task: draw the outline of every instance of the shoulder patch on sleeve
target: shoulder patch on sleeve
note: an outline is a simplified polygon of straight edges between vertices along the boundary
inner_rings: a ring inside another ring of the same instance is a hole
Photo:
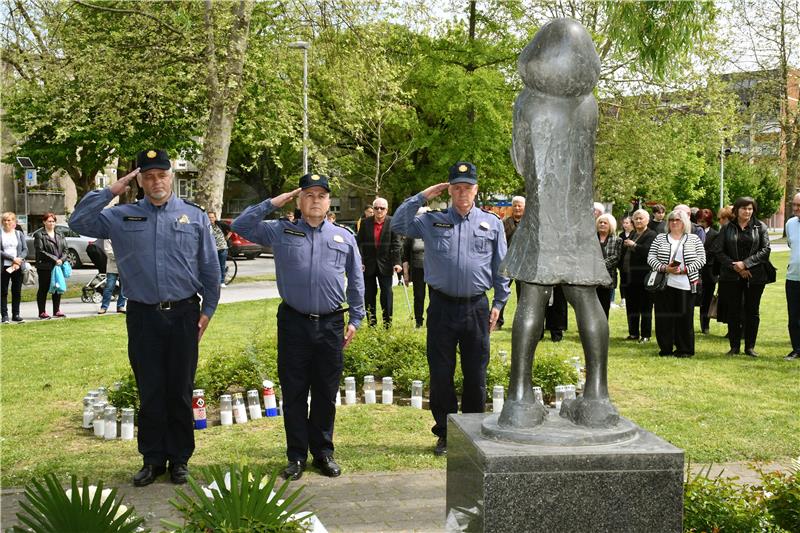
[[[494,216],[499,220],[502,220],[498,214],[492,211],[485,211],[485,212]]]
[[[182,199],[184,203],[195,207],[199,209],[204,212],[206,211],[204,207],[200,205],[185,199]]]
[[[355,232],[349,227],[345,225],[337,223],[338,222],[333,222],[334,227],[335,226],[343,229],[350,233],[350,234],[355,235]]]

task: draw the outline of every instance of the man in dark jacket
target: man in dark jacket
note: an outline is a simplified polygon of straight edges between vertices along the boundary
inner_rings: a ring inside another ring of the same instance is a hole
[[[524,196],[513,196],[511,203],[512,211],[511,216],[507,217],[503,220],[503,224],[507,245],[510,246],[511,240],[524,214],[526,200]],[[501,310],[497,325],[497,329],[503,328],[505,307]],[[517,295],[519,295],[519,282],[516,280]]]
[[[373,202],[374,216],[364,220],[360,227],[356,238],[361,254],[364,275],[365,291],[365,305],[370,327],[377,324],[376,311],[376,296],[380,286],[380,300],[384,326],[388,327],[391,323],[393,308],[392,284],[394,274],[402,271],[401,262],[401,243],[400,236],[391,230],[391,218],[387,215],[388,203],[385,199],[378,197]]]

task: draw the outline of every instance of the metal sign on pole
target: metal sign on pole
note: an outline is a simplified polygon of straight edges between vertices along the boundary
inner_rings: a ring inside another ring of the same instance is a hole
[[[26,187],[32,187],[37,185],[37,169],[25,169],[25,181]]]

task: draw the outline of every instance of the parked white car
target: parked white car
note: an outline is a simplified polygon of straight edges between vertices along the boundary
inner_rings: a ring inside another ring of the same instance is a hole
[[[92,264],[92,260],[88,255],[86,250],[88,245],[96,240],[96,239],[78,234],[72,230],[66,225],[55,225],[55,231],[65,237],[68,247],[67,257],[69,262],[75,267]],[[34,236],[37,232],[44,231],[44,228],[40,228],[26,237],[28,249],[27,259],[30,261],[35,261]]]

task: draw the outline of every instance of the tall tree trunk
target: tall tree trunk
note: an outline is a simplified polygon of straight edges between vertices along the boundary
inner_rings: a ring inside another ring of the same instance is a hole
[[[211,0],[206,0],[205,9],[205,23],[207,42],[206,54],[208,61],[208,71],[207,80],[210,110],[208,123],[203,139],[201,170],[195,188],[195,201],[209,210],[218,213],[222,211],[225,176],[232,130],[242,95],[242,77],[249,37],[249,30],[254,4],[251,0],[244,0],[231,4],[234,20],[229,33],[224,55],[225,61],[220,63],[217,57],[213,5]]]

